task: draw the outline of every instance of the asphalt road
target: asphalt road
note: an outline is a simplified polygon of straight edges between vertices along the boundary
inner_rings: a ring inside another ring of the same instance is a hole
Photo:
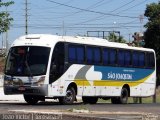
[[[15,119],[19,120],[22,119],[26,120],[30,119],[33,120],[44,120],[42,119],[49,120],[57,119],[70,120],[71,120],[72,117],[74,120],[80,120],[84,119],[91,120],[99,120],[103,119],[112,120],[159,120],[160,118],[160,103],[152,104],[131,104],[121,105],[106,103],[99,103],[92,105],[88,104],[84,105],[83,103],[79,102],[72,105],[61,105],[57,102],[50,102],[52,101],[45,102],[41,102],[36,105],[29,105],[22,101],[0,101],[0,119],[4,120]],[[25,116],[26,114],[28,115],[29,113],[29,117]],[[78,110],[78,112],[76,111],[73,110]],[[88,113],[87,109],[88,110],[90,111]],[[15,116],[15,115],[19,115],[20,116]]]

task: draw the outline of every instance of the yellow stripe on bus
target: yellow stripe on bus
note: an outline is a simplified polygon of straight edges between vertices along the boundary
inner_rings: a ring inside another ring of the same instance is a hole
[[[73,81],[79,86],[91,86],[91,85],[88,80],[82,80],[78,79]]]
[[[144,83],[144,81],[146,81],[150,76],[150,75],[140,80],[136,81],[117,81],[109,80],[111,81],[106,80],[108,81],[102,80],[104,81],[100,80],[93,81],[93,86],[123,86],[124,84],[128,84],[130,87],[137,86],[142,83]]]

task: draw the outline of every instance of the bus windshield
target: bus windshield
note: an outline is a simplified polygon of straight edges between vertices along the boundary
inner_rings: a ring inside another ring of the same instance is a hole
[[[5,73],[6,75],[23,76],[30,76],[41,75],[45,75],[46,73],[48,62],[50,50],[51,49],[47,47],[31,46],[16,46],[18,47],[13,47],[10,49],[6,63],[5,69]]]

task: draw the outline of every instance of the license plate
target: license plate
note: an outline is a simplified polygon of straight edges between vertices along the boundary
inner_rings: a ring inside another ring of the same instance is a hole
[[[23,87],[19,87],[18,90],[23,91],[25,91],[25,88]]]

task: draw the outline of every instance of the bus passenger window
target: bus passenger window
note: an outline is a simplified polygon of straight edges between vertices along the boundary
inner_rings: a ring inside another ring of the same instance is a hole
[[[105,48],[103,50],[103,64],[106,65],[107,65],[109,60],[108,59],[109,54],[109,50]]]
[[[71,62],[71,63],[76,61],[76,48],[73,46],[69,46],[69,53],[68,51],[69,56],[68,59],[69,57],[69,62]]]
[[[95,64],[99,64],[101,61],[101,53],[99,48],[94,48],[94,62]]]
[[[146,56],[146,64],[147,68],[154,68],[155,67],[155,63],[154,54],[152,53],[147,53]]]
[[[124,54],[125,60],[125,66],[130,66],[131,64],[131,52],[129,51],[125,51],[125,56]]]
[[[68,53],[69,57],[68,55],[68,61],[71,63],[79,64],[84,63],[84,47],[79,45],[74,45],[70,44],[69,46]]]
[[[93,48],[89,47],[87,49],[87,63],[89,64],[93,64]]]
[[[124,66],[124,50],[119,50],[118,53],[118,65],[120,66]]]
[[[82,64],[80,63],[84,63],[84,47],[78,46],[76,51],[77,57],[77,63]]]
[[[153,53],[150,53],[150,64],[151,68],[155,68],[155,58]]]
[[[110,49],[109,58],[109,64],[111,65],[115,65],[116,63],[116,49]]]
[[[145,54],[142,52],[140,52],[139,55],[139,67],[144,67],[145,65]]]
[[[138,67],[139,65],[138,61],[139,62],[138,58],[139,59],[138,53],[139,52],[135,51],[133,53],[133,61],[132,59],[133,63],[133,67]]]

